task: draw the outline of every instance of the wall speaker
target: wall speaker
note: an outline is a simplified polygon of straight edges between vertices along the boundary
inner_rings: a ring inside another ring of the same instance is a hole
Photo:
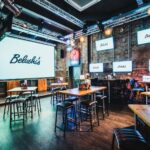
[[[63,58],[61,59],[65,58],[65,51],[66,50],[62,49],[60,51],[60,58]]]

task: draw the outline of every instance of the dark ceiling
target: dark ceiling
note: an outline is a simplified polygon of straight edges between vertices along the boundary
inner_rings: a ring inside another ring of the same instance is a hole
[[[65,11],[71,15],[72,15],[79,19],[82,23],[86,23],[87,25],[91,25],[96,23],[98,21],[103,21],[109,19],[114,16],[117,16],[124,13],[134,9],[138,7],[137,0],[102,0],[90,7],[81,12],[74,8],[70,5],[64,0],[47,0],[50,2],[54,4]],[[49,11],[38,4],[34,3],[34,0],[15,0],[15,4],[22,8],[22,13],[16,18],[22,19],[33,24],[38,25],[40,29],[41,28],[43,27],[55,32],[61,33],[62,35],[66,35],[75,31],[79,30],[83,28],[83,26],[79,26],[75,23],[73,23],[69,20],[64,19],[61,15],[57,15],[53,12]],[[46,18],[56,22],[68,28],[69,29],[64,29],[55,25],[52,23],[47,23],[47,20],[44,19]],[[150,0],[143,0],[144,4],[149,3],[150,1]],[[81,0],[82,4],[83,3],[87,0]],[[40,15],[35,15],[31,12],[33,12]],[[44,18],[40,16],[44,16],[45,18]],[[75,1],[79,2],[79,0]]]

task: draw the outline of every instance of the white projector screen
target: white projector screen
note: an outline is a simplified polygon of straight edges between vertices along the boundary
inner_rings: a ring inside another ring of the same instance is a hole
[[[0,80],[15,79],[28,79],[39,78],[54,77],[55,73],[54,68],[54,48],[55,47],[46,45],[28,41],[10,37],[5,37],[0,43]]]
[[[94,64],[90,64],[89,67],[89,71],[92,72],[97,72],[95,73],[99,72],[103,72],[103,63],[96,63]]]
[[[113,72],[132,72],[132,61],[122,61],[120,62],[113,62]]]

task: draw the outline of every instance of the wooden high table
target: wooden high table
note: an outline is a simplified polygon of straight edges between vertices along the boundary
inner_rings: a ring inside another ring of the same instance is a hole
[[[147,141],[150,143],[150,105],[141,105],[135,104],[132,104],[128,105],[130,109],[134,112],[135,117],[135,121],[136,125],[135,123],[135,128],[138,129],[141,133],[142,131],[142,133]]]
[[[142,95],[146,96],[146,104],[148,104],[148,97],[150,97],[150,92],[146,91],[147,92],[141,92],[141,96]]]
[[[86,90],[80,90],[77,88],[69,89],[57,92],[64,95],[78,96],[76,97],[79,97],[84,96],[90,94],[96,93],[98,91],[103,91],[103,93],[105,89],[106,91],[107,87],[103,86],[91,86],[90,89]]]
[[[61,83],[51,83],[49,87],[53,88],[54,87],[64,87],[68,86],[68,82],[65,82]]]
[[[59,94],[63,95],[63,100],[67,94],[67,96],[77,96],[79,99],[79,104],[81,100],[80,98],[83,96],[91,94],[92,96],[92,100],[95,101],[96,99],[96,95],[95,97],[96,94],[95,93],[99,91],[102,91],[104,96],[104,91],[108,88],[104,86],[91,86],[90,89],[84,90],[80,90],[77,88],[69,89],[61,91],[58,91]]]
[[[17,92],[31,92],[32,95],[32,92],[35,92],[37,88],[38,87],[30,87],[24,88],[20,87],[16,87],[7,91],[8,93]]]
[[[31,102],[33,98],[32,95],[33,93],[37,93],[36,92],[37,87],[30,87],[24,88],[20,87],[16,87],[14,88],[9,90],[6,92],[10,93],[10,97],[12,94],[12,93],[16,92],[15,93],[17,92],[18,94],[18,91],[20,96],[23,92],[29,92],[31,95]],[[31,119],[33,116],[33,107],[31,110]]]

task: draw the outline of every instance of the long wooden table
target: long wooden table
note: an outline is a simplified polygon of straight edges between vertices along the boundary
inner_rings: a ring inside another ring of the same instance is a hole
[[[14,88],[7,91],[7,92],[11,93],[12,92],[31,92],[31,93],[35,91],[36,91],[37,87],[30,87],[24,88],[20,87],[16,87]]]
[[[134,112],[134,114],[138,116],[144,123],[150,127],[150,105],[141,105],[135,104],[131,104],[129,105],[128,105],[130,109]]]
[[[51,88],[56,87],[62,87],[66,86],[64,87],[68,86],[68,82],[65,82],[61,83],[51,83],[49,87]]]
[[[77,97],[83,96],[94,93],[98,91],[103,91],[107,89],[107,87],[103,86],[91,86],[91,88],[87,90],[80,90],[77,88],[69,89],[61,91],[58,92],[58,93],[66,95],[79,96]]]
[[[141,92],[141,96],[142,95],[146,96],[146,104],[148,104],[148,97],[150,97],[150,92],[146,91],[147,92]]]
[[[148,142],[149,144],[150,142],[150,105],[141,105],[135,104],[132,104],[128,105],[130,109],[134,112],[135,118],[135,128],[140,131],[145,138]]]

